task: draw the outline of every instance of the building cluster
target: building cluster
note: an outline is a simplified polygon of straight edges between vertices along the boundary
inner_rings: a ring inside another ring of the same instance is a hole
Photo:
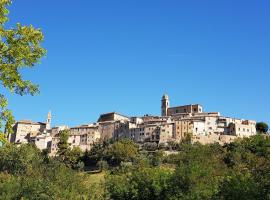
[[[161,116],[155,116],[147,115],[140,117],[128,117],[115,112],[102,114],[96,123],[83,125],[70,128],[66,126],[51,127],[51,112],[48,113],[47,121],[44,123],[25,120],[19,121],[14,125],[14,133],[9,136],[10,142],[18,144],[27,143],[34,143],[40,150],[48,149],[51,155],[55,155],[58,149],[59,135],[62,130],[69,130],[69,137],[68,142],[71,147],[80,147],[83,151],[90,150],[93,144],[101,140],[111,139],[115,140],[125,138],[131,139],[135,142],[140,143],[150,142],[160,144],[165,144],[169,142],[180,142],[189,136],[193,142],[199,142],[203,144],[213,143],[217,142],[222,144],[231,142],[239,137],[249,137],[256,134],[256,121],[238,119],[222,116],[217,112],[204,112],[202,106],[198,104],[174,107],[170,107],[170,104],[168,95],[163,95],[161,105]]]

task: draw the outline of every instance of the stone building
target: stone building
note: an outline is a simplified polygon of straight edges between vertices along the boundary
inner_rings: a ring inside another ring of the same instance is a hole
[[[21,144],[25,143],[29,143],[33,137],[37,136],[38,134],[43,133],[46,129],[46,123],[38,122],[33,122],[29,120],[23,120],[16,122],[16,123],[13,127],[13,133],[9,135],[9,141],[12,143]]]
[[[102,122],[115,121],[130,121],[129,117],[123,115],[115,112],[110,112],[112,113],[108,113],[100,115],[99,120],[98,118],[98,122]]]
[[[11,143],[15,143],[19,144],[24,143],[29,143],[35,140],[35,137],[40,134],[45,133],[47,130],[47,128],[50,128],[51,124],[51,114],[49,111],[47,118],[46,123],[40,122],[35,122],[28,120],[23,120],[16,122],[14,126],[13,127],[13,133],[9,135],[9,140]]]
[[[229,130],[229,135],[231,135],[239,137],[248,137],[252,136],[256,134],[256,123],[255,121],[247,120],[234,120],[234,124],[233,122],[230,123],[228,128]]]
[[[188,105],[174,107],[170,107],[169,96],[165,94],[162,98],[161,110],[162,116],[171,116],[180,114],[195,113],[202,113],[203,111],[203,110],[202,106],[198,104]]]
[[[98,120],[99,131],[101,136],[101,139],[114,139],[121,138],[127,136],[129,132],[130,123],[130,118],[115,112],[110,112],[112,113],[101,114]]]
[[[70,148],[73,149],[74,147],[78,147],[83,151],[90,150],[93,144],[99,141],[100,139],[100,135],[99,128],[97,124],[92,124],[88,125],[83,125],[75,127],[68,129],[69,133],[68,143]],[[58,150],[59,136],[59,134],[56,134],[53,138],[52,136],[52,141],[50,150],[50,154],[51,156],[55,156]]]
[[[84,125],[76,127],[70,129],[70,137],[69,142],[71,146],[72,147],[76,146],[80,147],[83,151],[90,150],[92,145],[96,142],[98,142],[100,138],[100,134],[98,125],[94,124],[89,124],[91,125]]]
[[[256,134],[256,121],[244,120],[227,117],[222,116],[219,112],[204,112],[203,107],[199,104],[194,104],[174,107],[170,107],[169,95],[163,95],[161,103],[161,116],[145,115],[141,117],[128,117],[115,112],[107,113],[100,115],[97,123],[69,128],[67,126],[51,127],[51,112],[49,112],[45,123],[39,122],[35,122],[24,120],[17,122],[14,126],[14,133],[10,137],[10,141],[18,144],[23,143],[34,142],[39,149],[51,149],[51,155],[55,155],[58,149],[59,135],[59,131],[67,129],[71,132],[68,141],[70,148],[79,147],[84,151],[91,149],[92,145],[99,140],[108,140],[106,139],[117,140],[127,138],[139,143],[151,142],[159,144],[167,143],[171,141],[179,142],[185,139],[189,134],[193,142],[198,142],[205,144],[217,142],[221,144],[230,142],[239,137],[249,137]]]
[[[41,150],[50,149],[52,144],[52,136],[49,134],[40,134],[42,135],[38,135],[33,139],[35,144],[37,148]]]

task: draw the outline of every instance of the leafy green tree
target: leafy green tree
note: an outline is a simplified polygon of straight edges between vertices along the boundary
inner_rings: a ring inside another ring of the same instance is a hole
[[[41,152],[33,145],[25,144],[18,147],[12,144],[8,144],[1,148],[0,151],[0,171],[9,172],[7,173],[16,174],[23,174],[32,169],[32,166],[39,165],[42,161]]]
[[[179,156],[179,162],[173,176],[171,184],[171,199],[210,199],[217,193],[219,184],[220,184],[226,174],[226,166],[219,157],[222,152],[215,151],[217,150],[211,146],[207,145],[193,144],[185,144],[177,156]]]
[[[64,157],[67,152],[68,152],[69,148],[68,140],[69,138],[70,133],[69,130],[62,130],[64,131],[60,131],[59,135],[58,150],[57,154],[61,157]]]
[[[155,151],[159,148],[158,147],[157,143],[149,142],[147,142],[143,144],[142,147],[144,150],[149,151]]]
[[[110,146],[109,146],[107,154],[108,154],[109,160],[112,163],[118,165],[122,162],[131,162],[135,160],[138,155],[139,151],[139,149],[137,145],[131,140],[124,139],[126,140],[120,140],[114,143]]]
[[[224,156],[224,161],[229,168],[228,174],[220,185],[220,189],[216,199],[269,199],[270,193],[269,191],[270,187],[270,138],[266,136],[262,135],[258,135],[248,138],[240,139],[232,143],[225,146],[226,152]]]
[[[64,163],[60,162],[56,159],[51,159],[44,161],[44,157],[40,151],[33,145],[21,145],[20,147],[10,144],[6,144],[0,151],[0,199],[44,199],[92,199],[92,186],[85,182],[88,178],[85,174],[79,173],[66,167]]]
[[[7,89],[11,92],[21,95],[29,94],[33,95],[39,92],[38,86],[32,83],[28,80],[24,80],[21,74],[21,68],[33,68],[40,60],[44,56],[46,52],[40,45],[44,38],[44,37],[40,29],[35,29],[32,25],[28,26],[23,26],[19,23],[17,23],[16,27],[8,29],[5,24],[8,20],[8,12],[7,6],[11,4],[11,0],[0,0],[0,81],[2,86]],[[0,130],[6,129],[6,132],[11,133],[12,131],[12,125],[14,122],[13,116],[11,110],[8,109],[8,102],[6,97],[2,94],[0,94]],[[6,127],[3,125],[6,124]]]
[[[218,194],[213,197],[213,199],[220,200],[234,200],[243,199],[247,200],[262,199],[266,199],[261,197],[263,196],[258,192],[258,186],[253,178],[250,174],[246,173],[241,173],[237,174],[235,173],[231,175],[226,177],[220,186],[220,190]]]
[[[159,168],[150,168],[146,167],[140,168],[141,167],[130,170],[126,173],[122,174],[110,175],[106,177],[106,187],[109,192],[111,200],[124,200],[128,199],[135,200],[161,200],[168,199],[168,193],[170,185],[171,171],[167,169]]]
[[[7,141],[7,139],[6,139],[4,134],[0,133],[0,147],[2,143],[2,145],[5,144]]]
[[[58,149],[57,156],[58,154],[58,159],[66,165],[66,166],[75,170],[81,170],[84,168],[84,164],[82,160],[83,154],[82,150],[78,147],[75,147],[71,149],[69,144],[68,141],[70,133],[69,130],[64,130],[59,133],[59,138]]]
[[[109,160],[106,158],[108,157],[107,152],[108,148],[111,143],[110,141],[103,140],[105,141],[100,141],[96,143],[94,143],[90,151],[86,151],[82,159],[86,166],[91,167],[95,167],[99,161],[105,160]]]
[[[258,122],[256,125],[256,129],[258,133],[262,134],[266,134],[268,131],[269,127],[267,123],[263,122]]]
[[[150,154],[148,158],[150,161],[151,165],[156,167],[161,165],[164,159],[164,152],[159,150],[160,151],[157,151],[153,153]]]
[[[78,147],[74,147],[73,149],[69,149],[65,154],[64,160],[63,161],[66,165],[67,166],[70,168],[74,169],[75,170],[79,170],[79,171],[84,169],[84,164],[82,160],[81,161],[83,154],[82,150]]]

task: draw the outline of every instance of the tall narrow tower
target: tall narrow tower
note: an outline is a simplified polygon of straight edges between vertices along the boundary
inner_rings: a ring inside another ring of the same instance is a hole
[[[46,130],[52,129],[51,128],[51,120],[52,118],[51,111],[49,111],[47,116],[46,125]]]
[[[164,94],[162,98],[161,109],[161,115],[164,116],[168,116],[168,110],[170,106],[169,100],[169,96],[166,94]]]

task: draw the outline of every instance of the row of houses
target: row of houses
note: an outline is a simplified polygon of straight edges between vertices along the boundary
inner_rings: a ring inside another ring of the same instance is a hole
[[[45,123],[39,122],[34,122],[27,120],[18,121],[14,126],[14,133],[9,136],[9,141],[17,144],[28,143],[35,143],[40,150],[49,149],[51,155],[55,155],[58,149],[57,145],[59,141],[59,133],[63,130],[69,130],[69,137],[68,142],[71,148],[76,147],[80,147],[83,151],[90,150],[93,144],[101,140],[111,139],[116,140],[123,138],[127,138],[139,143],[152,142],[160,144],[165,144],[172,141],[179,142],[191,135],[192,142],[199,142],[203,144],[217,142],[222,144],[230,142],[239,137],[249,137],[256,134],[256,122],[251,120],[244,120],[221,116],[219,112],[203,112],[203,108],[200,104],[171,107],[169,105],[169,99],[168,95],[163,95],[161,105],[161,116],[155,116],[147,115],[140,117],[128,117],[115,112],[100,115],[96,123],[87,124],[74,127],[60,126],[51,128],[51,113],[49,112],[47,119]]]

